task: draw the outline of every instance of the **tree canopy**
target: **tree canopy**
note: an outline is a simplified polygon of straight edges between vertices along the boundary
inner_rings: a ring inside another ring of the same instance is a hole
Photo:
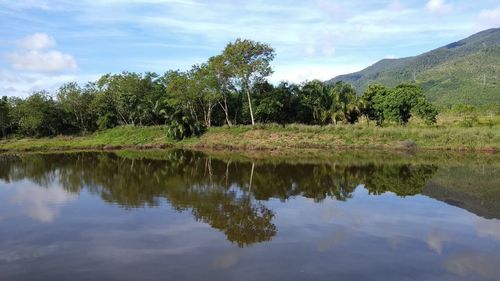
[[[63,134],[86,134],[102,129],[125,125],[134,126],[167,125],[169,137],[179,139],[199,135],[212,126],[264,123],[276,123],[284,125],[294,123],[321,125],[354,124],[362,118],[375,121],[379,126],[389,121],[405,125],[414,115],[430,123],[436,122],[437,111],[427,100],[420,87],[414,84],[403,84],[391,89],[378,85],[370,85],[364,94],[360,97],[351,85],[343,82],[329,84],[318,80],[308,81],[298,84],[283,82],[276,85],[269,83],[267,79],[273,72],[271,64],[275,56],[275,50],[269,45],[251,40],[238,39],[229,43],[221,53],[211,57],[205,62],[195,65],[189,71],[169,70],[163,74],[126,72],[102,75],[98,80],[82,85],[72,82],[64,84],[54,93],[39,91],[24,99],[3,97],[0,101],[0,132],[3,137],[13,134],[36,137]]]

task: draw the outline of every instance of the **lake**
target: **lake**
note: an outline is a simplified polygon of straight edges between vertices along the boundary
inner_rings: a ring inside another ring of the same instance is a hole
[[[460,155],[437,153],[418,155],[355,152],[316,157],[245,155],[204,154],[199,152],[174,150],[151,152],[78,152],[73,153],[0,155],[0,280],[382,280],[500,280],[500,164],[496,155]]]

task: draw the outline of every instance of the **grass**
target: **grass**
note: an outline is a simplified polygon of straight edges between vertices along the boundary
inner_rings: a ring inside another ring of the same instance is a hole
[[[473,128],[462,127],[447,116],[436,125],[430,126],[415,122],[403,127],[394,125],[385,127],[377,127],[373,124],[368,125],[364,123],[354,125],[322,126],[290,125],[284,127],[277,125],[237,126],[232,128],[222,127],[211,128],[208,132],[198,138],[193,138],[178,142],[173,141],[166,136],[166,130],[165,126],[137,127],[123,126],[82,137],[70,136],[61,136],[49,138],[16,138],[0,141],[0,150],[7,151],[39,151],[93,149],[101,149],[138,148],[142,149],[172,147],[217,150],[286,151],[290,150],[305,149],[338,150],[355,148],[372,149],[398,149],[407,148],[403,141],[413,141],[419,149],[428,150],[458,150],[493,151],[500,151],[500,120],[479,121]]]
[[[459,150],[500,150],[500,126],[467,128],[440,126],[430,127],[422,126],[409,126],[405,127],[393,126],[383,128],[363,125],[324,126],[325,127],[313,126],[291,125],[284,128],[274,125],[267,125],[254,128],[245,126],[233,129],[221,128],[212,129],[196,141],[196,145],[201,147],[218,148],[248,149],[255,150],[264,149],[268,150],[298,148],[323,148],[327,149],[350,148],[384,148],[395,149],[402,148],[401,142],[410,140],[416,143],[419,148],[428,149]]]
[[[170,140],[166,135],[166,128],[162,126],[139,127],[124,126],[98,132],[91,135],[79,137],[71,136],[60,136],[49,138],[16,138],[0,141],[0,150],[15,151],[35,151],[58,150],[87,149],[109,149],[125,147],[159,147],[173,145],[174,141]]]

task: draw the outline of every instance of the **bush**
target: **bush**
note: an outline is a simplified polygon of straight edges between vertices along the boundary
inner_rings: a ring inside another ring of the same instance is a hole
[[[200,136],[206,131],[206,127],[201,123],[187,116],[183,116],[172,119],[167,125],[167,135],[171,138],[177,140],[181,140],[195,136]]]

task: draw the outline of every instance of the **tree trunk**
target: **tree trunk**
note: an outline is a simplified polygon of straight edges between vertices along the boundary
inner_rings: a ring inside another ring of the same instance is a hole
[[[250,113],[252,126],[254,126],[255,125],[253,113],[251,98],[249,89],[248,88],[247,86],[246,89],[248,101]]]
[[[206,123],[207,128],[210,128],[211,126],[211,121],[212,109],[213,107],[211,102],[209,102],[207,110]]]
[[[226,122],[229,127],[232,127],[232,122],[230,120],[229,116],[229,112],[227,104],[227,98],[224,94],[224,103],[223,105],[220,101],[218,102],[225,114],[225,116]]]

